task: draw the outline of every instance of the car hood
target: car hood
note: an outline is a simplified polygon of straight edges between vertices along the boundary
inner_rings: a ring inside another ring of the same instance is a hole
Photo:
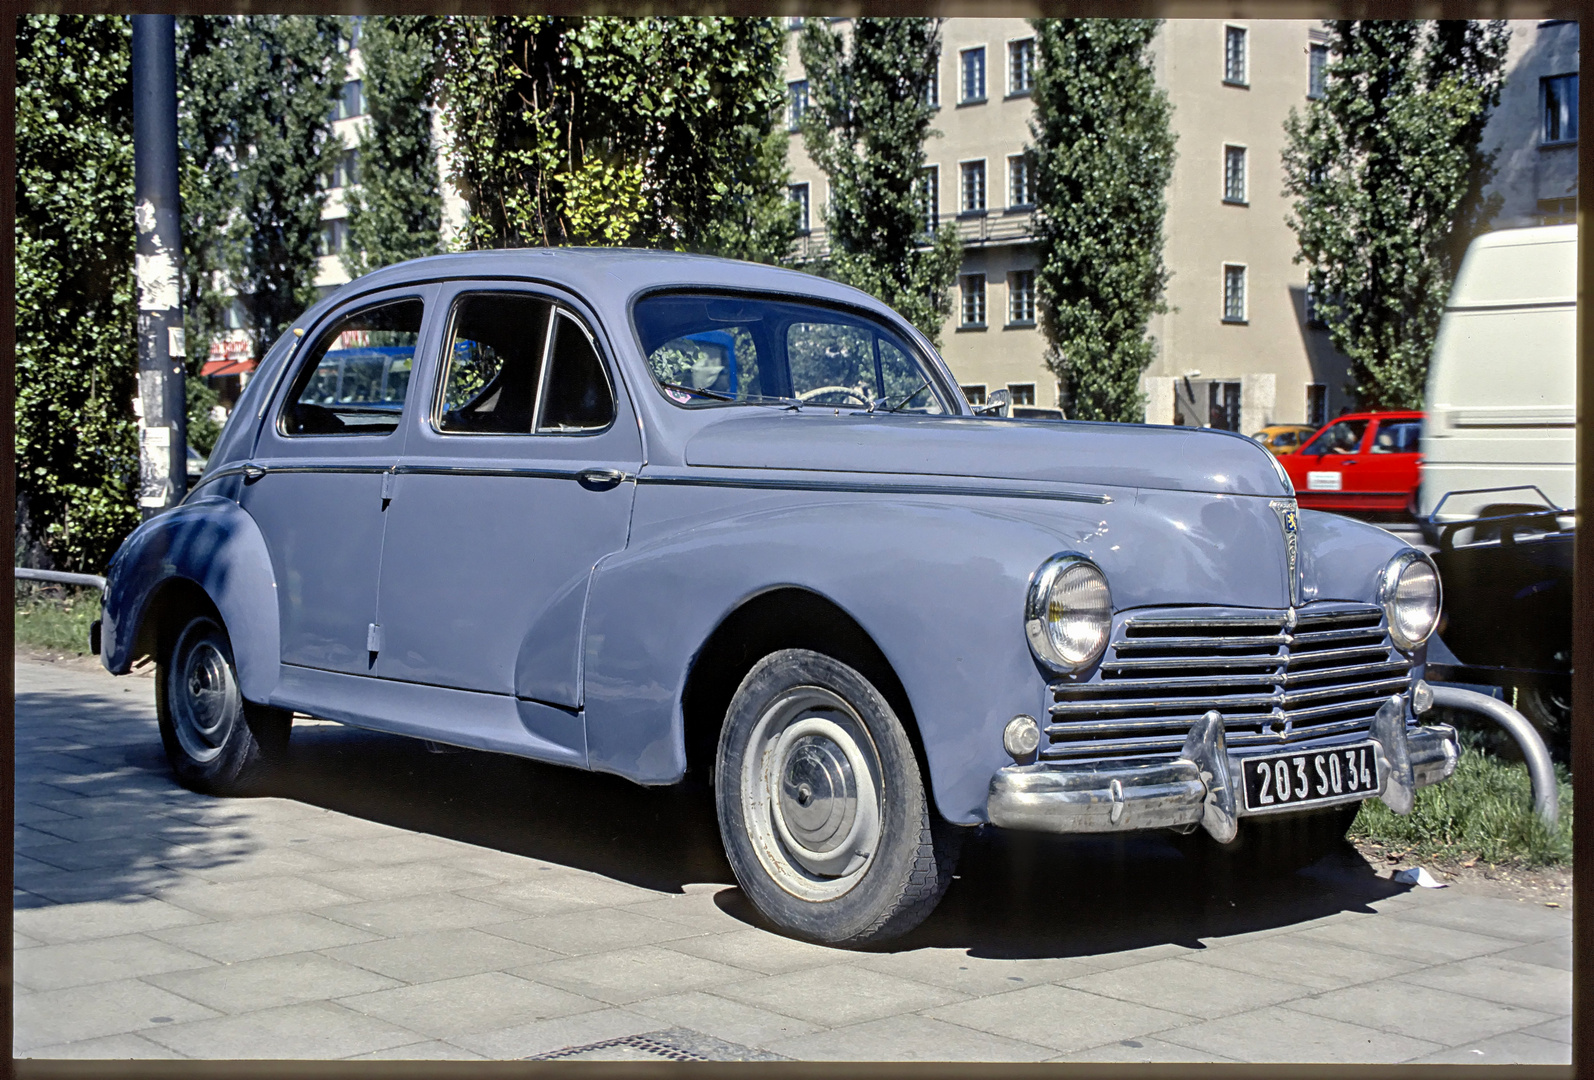
[[[801,411],[754,410],[719,419],[697,432],[686,444],[684,458],[687,466],[985,478],[1242,495],[1288,496],[1272,454],[1251,439],[1226,432],[1189,428],[1088,422],[849,414],[810,409]]]

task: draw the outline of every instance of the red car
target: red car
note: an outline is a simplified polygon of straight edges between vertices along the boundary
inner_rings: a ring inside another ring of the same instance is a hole
[[[1296,452],[1278,457],[1295,487],[1300,507],[1327,510],[1415,512],[1420,470],[1420,443],[1423,415],[1419,410],[1348,414],[1324,426]]]

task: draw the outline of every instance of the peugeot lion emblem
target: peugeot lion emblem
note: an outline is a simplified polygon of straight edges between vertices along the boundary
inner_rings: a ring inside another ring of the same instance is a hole
[[[1299,606],[1298,543],[1298,513],[1296,501],[1292,499],[1278,499],[1270,501],[1270,506],[1278,517],[1284,537],[1287,556],[1290,603],[1292,607]]]

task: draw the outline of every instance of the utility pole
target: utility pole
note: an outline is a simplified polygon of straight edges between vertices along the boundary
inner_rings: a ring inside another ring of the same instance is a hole
[[[170,15],[132,15],[132,81],[134,107],[137,328],[139,359],[140,508],[145,519],[178,504],[187,493],[185,349],[178,262],[181,256],[175,66],[175,17]]]

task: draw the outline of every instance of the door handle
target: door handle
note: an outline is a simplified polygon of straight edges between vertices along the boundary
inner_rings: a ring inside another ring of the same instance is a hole
[[[595,490],[606,490],[617,486],[627,478],[625,473],[621,470],[608,468],[591,468],[580,471],[576,477],[583,487]]]
[[[1345,466],[1349,466],[1357,464],[1357,461],[1354,459],[1350,459],[1341,463]]]
[[[252,483],[267,474],[264,468],[254,464],[248,464],[243,467],[244,483]]]

